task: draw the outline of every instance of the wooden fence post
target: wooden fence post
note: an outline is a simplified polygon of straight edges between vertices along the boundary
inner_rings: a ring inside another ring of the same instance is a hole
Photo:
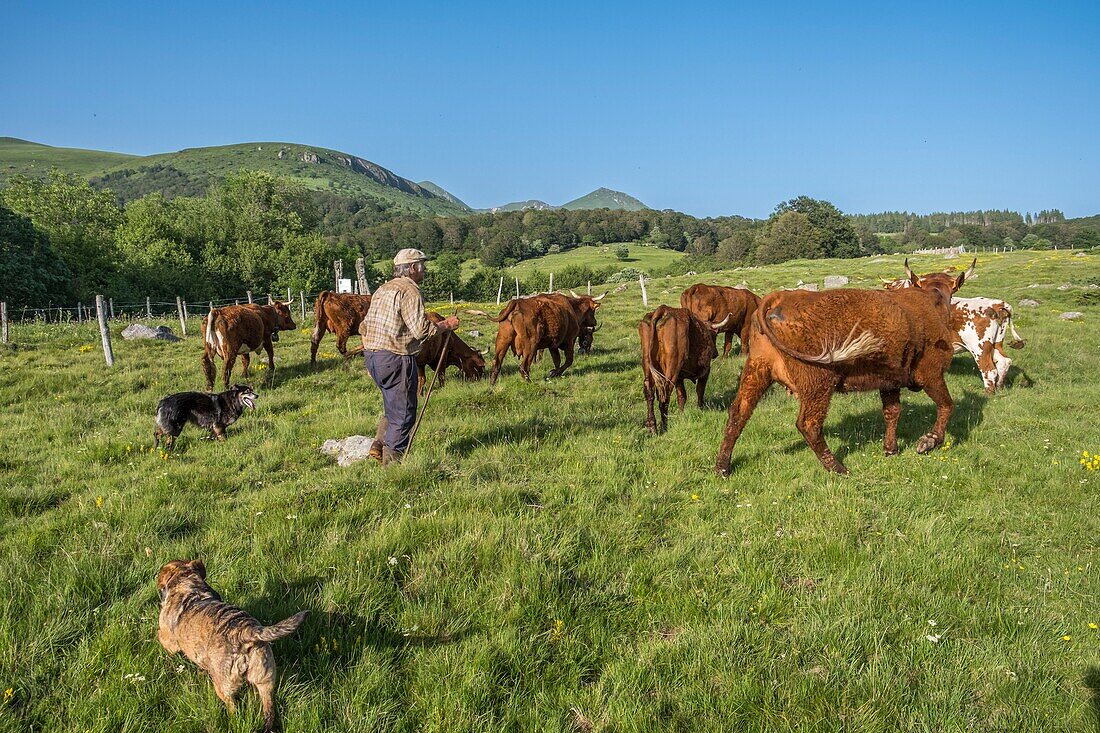
[[[591,296],[591,280],[587,281],[587,296]]]
[[[642,296],[643,306],[648,307],[648,296],[646,286],[645,287],[644,275],[640,275],[639,280],[641,291]]]
[[[115,313],[113,305],[113,298],[110,298],[108,302],[109,302],[109,311],[111,320],[115,320]]]
[[[339,287],[340,281],[342,277],[342,260],[335,260],[333,264],[334,268],[335,279],[335,283],[334,292],[339,292]]]
[[[554,291],[553,283],[554,279],[554,275],[553,272],[550,272],[549,279],[549,286],[548,293],[553,293]]]
[[[247,299],[249,304],[253,304],[252,290],[247,290],[246,293]]]
[[[187,336],[186,321],[182,303],[180,296],[176,296],[176,305],[181,327],[181,335],[185,337]]]
[[[287,292],[287,301],[288,303],[292,301],[292,294],[291,289],[292,288],[288,287]]]
[[[450,305],[454,306],[454,301],[453,292],[454,291],[450,292]]]
[[[7,344],[9,340],[9,331],[7,311],[7,302],[0,302],[0,342]]]
[[[371,294],[367,283],[365,269],[365,263],[364,258],[357,258],[355,265],[357,275],[359,294]]]
[[[501,276],[500,281],[498,285],[498,291],[496,301],[496,305],[499,307],[502,295],[503,280],[503,276]]]
[[[518,277],[515,278],[515,283],[516,297],[518,298],[520,295],[520,289]]]
[[[151,306],[151,300],[147,295],[146,302],[146,312],[147,318],[152,319]]]
[[[112,368],[114,361],[109,330],[107,326],[106,315],[103,298],[101,295],[96,295],[96,303],[97,317],[100,330],[103,350],[107,366]]]
[[[304,323],[306,316],[305,304],[304,297],[304,291],[300,291],[301,313],[301,319]]]

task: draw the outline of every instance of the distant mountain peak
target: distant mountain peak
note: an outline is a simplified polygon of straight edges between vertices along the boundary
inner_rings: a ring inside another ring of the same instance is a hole
[[[604,187],[600,187],[588,194],[563,205],[562,208],[573,210],[584,209],[596,209],[605,208],[615,210],[637,211],[647,209],[646,205],[636,198],[625,193]]]

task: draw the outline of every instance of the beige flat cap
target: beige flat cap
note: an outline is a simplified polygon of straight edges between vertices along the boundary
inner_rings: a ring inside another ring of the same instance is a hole
[[[406,248],[399,251],[394,258],[393,262],[395,266],[410,264],[417,262],[422,262],[427,259],[426,255],[420,250],[412,248]]]

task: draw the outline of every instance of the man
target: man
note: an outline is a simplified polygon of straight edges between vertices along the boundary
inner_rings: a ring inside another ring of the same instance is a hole
[[[427,316],[419,286],[425,275],[425,254],[419,250],[410,248],[399,251],[394,259],[394,278],[374,291],[369,311],[358,329],[362,337],[366,367],[382,394],[384,413],[379,422],[370,455],[387,467],[403,458],[416,417],[418,377],[416,358],[425,339],[437,332],[453,331],[460,323],[455,315],[435,325]]]

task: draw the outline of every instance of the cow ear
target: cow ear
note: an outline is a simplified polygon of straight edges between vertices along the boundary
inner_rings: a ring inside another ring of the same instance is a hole
[[[202,559],[196,559],[187,564],[201,579],[206,580],[206,569]]]

